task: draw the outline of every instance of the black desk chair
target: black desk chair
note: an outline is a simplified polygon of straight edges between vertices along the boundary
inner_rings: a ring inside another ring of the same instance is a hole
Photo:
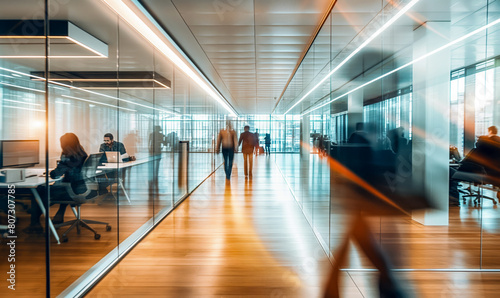
[[[68,200],[57,200],[51,201],[52,203],[63,204],[69,204],[76,218],[77,219],[55,225],[56,228],[71,225],[64,233],[61,238],[63,242],[68,242],[67,235],[72,229],[77,228],[77,233],[80,234],[80,227],[86,228],[94,233],[94,239],[99,240],[101,235],[96,232],[89,224],[101,224],[106,226],[106,231],[110,231],[111,227],[109,223],[92,220],[84,219],[81,216],[81,205],[82,205],[88,202],[88,197],[92,192],[97,194],[98,184],[96,177],[96,173],[102,153],[91,154],[84,163],[82,169],[82,174],[87,190],[81,194],[75,194],[71,186],[71,183],[60,183],[59,185],[64,186],[69,196]]]
[[[470,163],[463,163],[452,176],[452,179],[460,181],[467,182],[471,185],[468,189],[470,193],[462,196],[463,203],[466,203],[466,198],[470,197],[474,197],[474,205],[481,205],[481,199],[485,199],[492,200],[493,204],[497,204],[496,199],[483,195],[482,187],[486,184],[490,184],[491,182],[487,174],[485,169],[480,165],[468,162]],[[472,185],[478,186],[478,191],[475,193],[472,189]]]

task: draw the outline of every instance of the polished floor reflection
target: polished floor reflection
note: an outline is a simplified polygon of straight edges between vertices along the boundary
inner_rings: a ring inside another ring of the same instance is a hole
[[[99,240],[94,239],[92,232],[84,229],[78,235],[76,229],[68,233],[68,241],[57,244],[54,237],[50,238],[51,244],[50,256],[51,260],[51,290],[52,296],[56,296],[69,286],[138,229],[160,212],[165,212],[171,209],[177,200],[200,184],[214,169],[214,156],[210,153],[192,153],[189,160],[191,168],[199,170],[189,177],[188,185],[180,187],[177,182],[179,173],[175,154],[164,153],[159,164],[158,179],[153,179],[151,163],[146,162],[127,168],[121,175],[124,187],[123,189],[114,184],[112,190],[113,195],[109,193],[95,197],[81,206],[82,215],[84,219],[94,220],[109,223],[111,230],[107,231],[104,225],[89,224],[101,235]],[[44,234],[27,234],[22,231],[27,227],[30,221],[29,209],[25,211],[19,203],[16,209],[17,218],[16,229],[18,234],[16,252],[17,284],[16,297],[45,297],[45,291],[39,290],[45,288],[45,239]],[[16,202],[25,204],[26,208],[30,206],[31,197],[28,192],[19,189],[16,195]],[[1,243],[0,254],[4,256],[8,255],[9,247]],[[69,207],[65,215],[65,221],[69,221],[75,218]],[[3,286],[0,290],[0,297],[10,293]],[[55,205],[51,207],[51,215],[55,214],[59,206]],[[60,237],[68,227],[62,227],[57,230]],[[124,189],[128,194],[130,201],[125,197]],[[42,225],[44,220],[42,215]]]
[[[292,196],[273,159],[262,156],[255,158],[253,179],[244,179],[242,156],[237,154],[231,182],[226,183],[222,168],[205,182],[171,214],[89,293],[89,297],[149,295],[156,297],[199,297],[232,295],[252,297],[316,297],[320,295],[323,281],[330,267],[328,260],[310,227]]]
[[[497,252],[500,248],[500,209],[489,200],[485,200],[479,207],[475,205],[469,197],[463,204],[462,200],[460,206],[449,206],[449,226],[424,226],[414,221],[408,216],[370,217],[370,223],[375,236],[385,250],[396,252],[397,257],[394,261],[396,268],[407,269],[500,269],[500,259]],[[300,206],[319,236],[321,241],[332,250],[336,249],[343,238],[348,220],[344,203],[351,199],[343,197],[342,190],[335,189],[330,183],[330,170],[327,158],[314,154],[302,159],[299,155],[279,155],[276,159],[276,163],[291,187]],[[350,257],[345,267],[351,269],[372,268],[371,264],[356,246],[352,246]],[[485,194],[495,198],[495,193],[486,191]]]
[[[236,155],[236,163],[231,182],[226,184],[222,168],[209,178],[185,201],[166,218],[89,293],[87,297],[113,297],[145,295],[158,297],[321,297],[322,287],[331,266],[321,246],[312,230],[309,222],[329,224],[325,219],[324,198],[316,194],[315,200],[308,199],[317,211],[311,211],[311,219],[302,213],[304,202],[297,203],[278,167],[285,159],[296,164],[287,163],[288,168],[301,168],[297,155],[283,155],[276,159],[260,156],[256,158],[253,180],[246,180],[243,175],[241,155]],[[405,282],[405,287],[416,297],[494,297],[500,289],[500,273],[482,272],[426,272],[396,272],[397,276]],[[442,228],[428,235],[420,234],[421,229],[404,218],[376,219],[371,222],[387,231],[381,236],[386,246],[392,243],[391,220],[406,222],[407,232],[413,230],[414,235],[406,234],[402,241],[410,244],[402,253],[412,256],[403,263],[407,266],[427,265],[431,261],[424,255],[430,252],[429,243],[446,234]],[[376,273],[348,269],[342,272],[342,297],[378,297]],[[463,251],[454,252],[453,244],[449,244],[448,249],[441,254],[449,257],[433,261],[450,265],[453,257],[457,266],[465,260],[457,255]],[[369,268],[367,260],[354,249],[350,261],[351,266]],[[455,239],[467,238],[468,230],[459,237],[452,232],[438,243],[437,248],[446,243],[461,243]],[[337,237],[341,238],[345,223],[338,220],[330,225],[336,229]],[[460,217],[460,209],[452,209],[455,225]],[[310,175],[325,175],[316,164]],[[462,220],[466,226],[470,221]],[[476,209],[470,209],[473,214]]]

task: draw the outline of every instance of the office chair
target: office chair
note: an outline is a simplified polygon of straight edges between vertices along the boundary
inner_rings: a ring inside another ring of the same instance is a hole
[[[89,201],[87,198],[93,191],[96,192],[98,188],[98,183],[96,179],[96,173],[99,161],[103,153],[96,154],[91,154],[85,161],[82,167],[82,171],[81,171],[87,190],[81,194],[75,194],[71,186],[71,183],[61,183],[57,185],[64,186],[69,196],[69,200],[51,201],[51,203],[65,204],[69,204],[76,218],[77,219],[55,225],[56,228],[71,225],[64,233],[61,238],[63,242],[68,242],[67,235],[72,229],[77,228],[77,233],[80,234],[80,227],[86,228],[94,233],[94,237],[97,241],[102,236],[96,232],[89,224],[99,224],[106,225],[106,231],[110,231],[111,227],[109,223],[92,220],[84,219],[81,216],[81,205]]]
[[[492,200],[493,204],[497,204],[496,199],[483,195],[482,186],[490,183],[486,170],[481,166],[470,162],[468,163],[463,163],[452,176],[452,179],[467,182],[471,185],[478,186],[478,190],[475,194],[471,186],[468,189],[470,193],[462,196],[464,204],[466,202],[466,198],[470,197],[474,197],[474,205],[481,205],[481,199],[485,199]]]

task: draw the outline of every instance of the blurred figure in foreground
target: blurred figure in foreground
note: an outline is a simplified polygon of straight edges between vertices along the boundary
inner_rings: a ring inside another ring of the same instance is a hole
[[[379,279],[378,284],[380,297],[389,297],[394,298],[409,297],[394,277],[391,271],[392,266],[388,255],[397,255],[397,253],[385,255],[371,232],[366,217],[371,216],[397,215],[408,214],[408,210],[415,210],[429,207],[428,202],[422,194],[412,183],[412,179],[407,172],[408,162],[405,158],[396,154],[391,150],[378,150],[372,140],[377,140],[376,136],[370,135],[362,130],[362,125],[357,125],[358,129],[356,133],[351,136],[349,144],[335,146],[332,157],[329,161],[331,172],[331,188],[334,189],[335,202],[341,208],[343,213],[350,215],[351,223],[348,227],[346,237],[342,242],[333,256],[335,262],[325,290],[324,297],[340,297],[338,282],[340,271],[348,255],[349,240],[355,240],[363,252],[374,266],[379,270]],[[404,169],[404,174],[399,172]]]
[[[226,180],[229,181],[231,176],[232,168],[233,166],[234,154],[237,148],[237,144],[236,133],[233,128],[230,120],[227,120],[225,129],[220,130],[217,140],[216,151],[217,155],[222,144],[222,152],[224,160],[224,169],[226,176]]]

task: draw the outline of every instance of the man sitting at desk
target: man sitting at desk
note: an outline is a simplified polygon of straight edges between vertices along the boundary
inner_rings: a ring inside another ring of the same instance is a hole
[[[114,141],[114,136],[110,133],[105,133],[103,142],[100,146],[99,151],[104,153],[109,151],[118,152],[122,156],[127,153],[125,147],[122,142]],[[114,183],[112,178],[116,178],[116,171],[114,171],[105,173],[106,178],[110,178],[109,182],[99,182],[99,193],[100,195],[108,193],[108,186]],[[105,153],[101,158],[101,163],[105,163],[108,161]],[[130,160],[128,157],[123,159],[123,161],[126,162]]]
[[[114,136],[110,133],[106,133],[104,136],[104,141],[105,142],[100,145],[99,152],[101,152],[106,153],[104,152],[110,151],[119,152],[122,157],[126,153],[125,146],[120,142],[114,141]],[[104,153],[102,157],[101,159],[101,163],[105,163],[107,162],[107,158],[105,154]],[[124,163],[125,162],[129,161],[129,157],[123,159]]]

